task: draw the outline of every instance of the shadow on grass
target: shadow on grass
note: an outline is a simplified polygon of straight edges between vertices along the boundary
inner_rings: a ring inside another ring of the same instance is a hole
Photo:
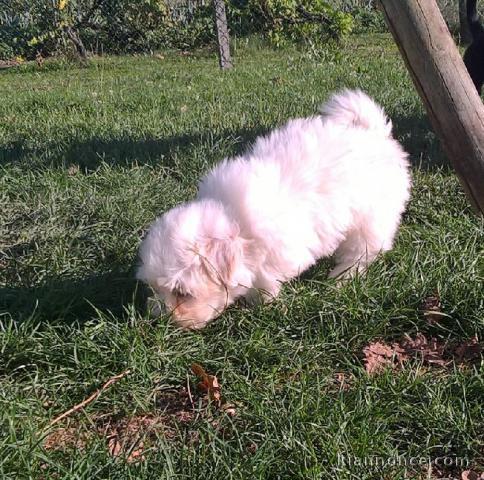
[[[416,113],[417,114],[406,116],[394,116],[392,119],[394,137],[400,141],[404,148],[410,155],[410,160],[413,167],[417,167],[425,171],[430,171],[450,166],[449,162],[441,147],[440,141],[434,132],[427,116]]]
[[[81,279],[49,279],[41,286],[33,288],[0,288],[0,312],[7,312],[15,320],[25,319],[34,314],[38,318],[47,321],[84,321],[94,314],[94,307],[104,311],[109,311],[116,315],[122,314],[126,305],[134,302],[138,308],[144,308],[145,291],[134,279],[134,270],[116,269],[111,272]],[[86,171],[96,170],[102,162],[112,165],[127,166],[135,163],[172,165],[174,152],[189,156],[201,144],[217,145],[219,142],[228,141],[229,155],[235,155],[241,153],[260,135],[265,132],[261,129],[237,131],[229,130],[217,134],[203,133],[169,137],[164,139],[118,139],[108,140],[95,138],[84,142],[75,142],[69,145],[56,161],[45,160],[46,165],[70,165],[75,164]],[[394,116],[394,136],[401,141],[404,147],[411,155],[412,165],[429,171],[449,165],[440,147],[440,143],[434,134],[426,117],[422,115],[417,114],[410,116]],[[34,150],[29,150],[24,142],[18,141],[0,149],[0,165],[23,163],[30,169],[36,162],[30,162],[30,156],[35,154]],[[311,278],[312,274],[310,270],[303,278]]]
[[[145,308],[147,293],[145,288],[134,279],[134,268],[127,270],[118,269],[107,273],[91,276],[81,279],[49,279],[40,286],[31,288],[25,287],[0,287],[0,314],[7,315],[17,322],[21,322],[33,317],[38,321],[42,322],[67,324],[77,322],[83,323],[96,315],[95,311],[109,312],[116,316],[122,316],[127,306],[133,303],[136,310],[140,311]]]
[[[58,167],[76,165],[86,173],[95,170],[103,163],[113,166],[128,167],[132,165],[162,165],[173,168],[177,158],[191,158],[195,151],[203,146],[210,152],[217,148],[221,148],[224,155],[230,156],[240,154],[260,135],[267,131],[261,128],[256,129],[226,130],[217,133],[209,132],[199,132],[162,138],[146,138],[142,139],[124,138],[105,139],[95,137],[85,141],[74,141],[63,146],[56,144],[49,148],[37,149],[29,147],[25,141],[17,141],[0,148],[0,165],[19,165],[27,169],[43,167]],[[417,167],[429,171],[450,165],[440,147],[440,142],[434,133],[427,117],[419,113],[393,117],[394,135],[411,155],[412,164]]]
[[[201,132],[162,138],[146,138],[142,139],[124,138],[94,138],[84,141],[74,141],[66,145],[54,145],[50,148],[37,149],[29,147],[26,141],[19,141],[0,147],[0,165],[18,165],[28,169],[43,167],[58,167],[76,165],[83,171],[88,172],[95,170],[103,163],[113,166],[128,167],[135,164],[144,165],[163,165],[169,167],[174,166],[176,157],[182,157],[190,158],[195,150],[205,145],[210,151],[223,144],[225,154],[232,156],[241,153],[254,141],[256,137],[264,133],[264,129],[257,129],[251,130],[243,129],[238,131],[228,130],[217,133],[207,132]]]

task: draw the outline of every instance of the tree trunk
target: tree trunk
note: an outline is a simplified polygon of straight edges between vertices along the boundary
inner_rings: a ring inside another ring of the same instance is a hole
[[[472,36],[469,27],[467,19],[466,8],[466,0],[459,0],[459,13],[460,35],[460,43],[463,45],[469,45],[472,41]]]
[[[87,62],[87,52],[83,43],[76,30],[69,26],[65,26],[64,30],[66,34],[73,44],[79,57],[83,62]]]
[[[379,0],[388,25],[404,59],[434,128],[441,141],[447,155],[452,163],[471,202],[477,210],[484,214],[484,107],[475,87],[467,72],[458,50],[449,32],[435,0]]]
[[[225,6],[224,0],[214,0],[214,4],[215,24],[217,33],[217,37],[219,57],[219,64],[222,69],[227,69],[232,67],[232,62],[230,53],[229,38]]]

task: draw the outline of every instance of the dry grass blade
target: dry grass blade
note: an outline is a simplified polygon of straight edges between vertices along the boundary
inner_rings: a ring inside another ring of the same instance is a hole
[[[81,402],[60,415],[52,420],[49,424],[47,428],[51,427],[62,420],[96,400],[103,392],[113,384],[121,379],[130,373],[129,369],[119,374],[110,378],[103,386]]]

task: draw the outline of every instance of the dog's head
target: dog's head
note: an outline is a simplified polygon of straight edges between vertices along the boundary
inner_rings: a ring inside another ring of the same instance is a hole
[[[247,271],[244,265],[244,247],[246,242],[240,237],[238,225],[229,219],[220,203],[210,200],[203,200],[185,204],[168,211],[152,225],[140,249],[141,264],[137,274],[138,279],[145,281],[164,303],[167,311],[171,313],[176,323],[185,328],[196,329],[204,327],[206,323],[220,315],[224,309],[246,290]]]

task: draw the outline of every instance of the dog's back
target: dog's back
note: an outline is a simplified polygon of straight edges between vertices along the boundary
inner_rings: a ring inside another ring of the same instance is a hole
[[[484,83],[484,31],[476,6],[477,0],[467,0],[467,20],[472,37],[472,42],[467,49],[464,55],[464,62],[478,92],[481,93],[482,86]]]

